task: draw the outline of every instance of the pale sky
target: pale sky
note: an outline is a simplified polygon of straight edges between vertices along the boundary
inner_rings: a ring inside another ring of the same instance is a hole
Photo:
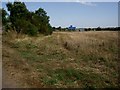
[[[118,2],[25,2],[25,3],[27,7],[30,11],[34,11],[41,7],[42,8],[46,11],[48,16],[50,16],[50,23],[51,25],[56,27],[60,26],[63,27],[67,27],[71,25],[75,26],[79,28],[90,27],[111,27],[118,26]],[[2,3],[2,7],[6,9],[5,3]],[[72,0],[70,1],[74,1],[76,0]],[[71,0],[66,0],[69,1]],[[21,1],[23,0],[19,0]],[[30,1],[32,0],[28,0]],[[48,0],[50,1],[52,0]]]

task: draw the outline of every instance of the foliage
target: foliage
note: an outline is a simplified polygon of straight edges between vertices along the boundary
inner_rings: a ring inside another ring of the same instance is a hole
[[[99,27],[95,30],[100,31],[101,31],[101,28]]]
[[[27,34],[31,36],[36,36],[38,31],[37,26],[36,28],[33,24],[29,23],[31,24],[28,24]]]
[[[0,17],[2,15],[2,24],[5,25],[6,25],[7,21],[7,17],[5,16],[7,16],[7,12],[2,8],[1,10],[0,8]],[[1,14],[1,13],[2,13],[3,14]]]
[[[49,16],[47,16],[47,12],[45,11],[43,10],[45,9],[40,8],[34,12],[30,12],[27,8],[24,2],[18,2],[10,3],[10,2],[6,4],[7,8],[10,13],[10,17],[9,15],[10,21],[11,23],[13,27],[12,26],[13,30],[14,30],[18,33],[22,33],[34,36],[35,35],[37,35],[37,33],[41,33],[47,35],[51,34],[52,33],[52,29],[50,24],[49,23]]]
[[[15,25],[19,25],[18,26],[16,31],[19,33],[22,33],[27,34],[31,36],[33,36],[37,35],[38,29],[37,27],[29,22],[22,19],[23,20],[19,19],[18,19],[15,24]]]
[[[10,10],[10,19],[13,25],[14,24],[15,24],[17,19],[22,19],[20,18],[25,19],[27,18],[26,15],[28,11],[24,3],[19,2],[15,2],[12,4],[13,3],[8,3],[6,4],[8,9],[9,12]],[[16,26],[15,25],[15,27],[16,27]]]

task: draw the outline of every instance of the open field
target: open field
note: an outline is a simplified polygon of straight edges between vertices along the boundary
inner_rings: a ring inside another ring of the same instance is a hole
[[[3,49],[2,47],[3,53],[3,73],[7,73],[3,76],[4,79],[3,84],[4,82],[3,87],[27,87],[31,88],[38,87],[42,88],[43,87],[61,87],[68,88],[72,87],[87,88],[103,88],[107,87],[108,88],[112,87],[114,88],[118,86],[118,36],[118,32],[106,31],[102,31],[96,32],[92,31],[90,32],[55,32],[50,36],[45,36],[39,35],[41,36],[35,37],[21,36],[17,38],[15,33],[10,34],[12,33],[3,34]]]

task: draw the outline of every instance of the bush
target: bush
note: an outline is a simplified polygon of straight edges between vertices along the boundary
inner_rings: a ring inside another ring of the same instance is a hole
[[[52,27],[48,24],[49,25],[41,25],[39,32],[40,33],[44,34],[45,35],[51,35],[53,30],[52,31]]]
[[[48,27],[47,32],[46,31],[47,35],[51,35],[53,31],[52,27],[50,25],[49,23]]]
[[[16,21],[16,27],[17,25],[16,29],[17,33],[21,33],[30,35],[31,36],[36,36],[38,31],[38,28],[34,25],[29,22],[22,19],[20,21],[20,19]]]
[[[36,36],[38,31],[37,27],[36,27],[32,24],[30,24],[28,25],[27,34],[31,36]]]
[[[12,26],[10,24],[6,24],[5,27],[5,31],[8,32],[10,30],[12,30]]]

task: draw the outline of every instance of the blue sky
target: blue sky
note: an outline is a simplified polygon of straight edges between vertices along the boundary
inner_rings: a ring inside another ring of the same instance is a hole
[[[94,2],[90,3],[72,2],[25,2],[25,3],[27,7],[30,11],[34,11],[38,9],[40,7],[44,9],[50,17],[50,23],[51,25],[56,27],[60,26],[63,27],[67,27],[71,25],[75,26],[79,28],[88,27],[99,27],[97,26],[104,27],[109,27],[118,26],[118,3],[116,2]],[[4,1],[2,4],[3,9],[4,8],[6,8],[5,5]]]

